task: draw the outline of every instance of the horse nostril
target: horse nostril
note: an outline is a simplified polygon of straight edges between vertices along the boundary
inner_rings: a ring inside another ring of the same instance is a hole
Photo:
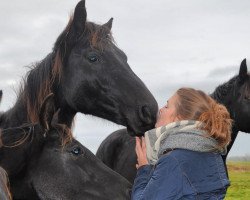
[[[145,105],[143,106],[139,109],[139,116],[142,122],[147,123],[145,124],[150,124],[152,122],[150,110],[148,106]]]

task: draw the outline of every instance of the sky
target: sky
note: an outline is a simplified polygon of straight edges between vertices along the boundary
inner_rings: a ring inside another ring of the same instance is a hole
[[[247,63],[250,67],[250,28],[249,24],[250,18],[250,0],[211,0],[207,1],[201,0],[159,0],[155,1],[149,0],[134,0],[130,3],[126,0],[86,0],[87,20],[101,24],[105,23],[112,17],[114,18],[112,30],[113,36],[117,44],[128,56],[128,62],[133,71],[140,77],[155,97],[160,107],[164,105],[169,97],[179,88],[185,86],[203,90],[208,93],[212,93],[216,86],[225,82],[238,73],[240,64],[244,57],[248,59]],[[31,64],[42,59],[50,52],[57,37],[63,30],[67,23],[70,15],[78,1],[74,0],[14,0],[0,2],[0,87],[3,91],[3,97],[0,110],[5,111],[12,107],[16,100],[16,96],[21,80],[28,70]],[[74,134],[79,141],[95,153],[102,140],[112,132],[123,127],[102,119],[77,113]],[[242,156],[250,154],[250,134],[240,132],[232,149],[229,156]]]

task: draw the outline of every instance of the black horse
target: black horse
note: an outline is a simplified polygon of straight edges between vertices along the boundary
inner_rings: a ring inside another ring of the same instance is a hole
[[[250,117],[250,76],[247,72],[246,58],[241,63],[239,74],[231,79],[227,82],[217,87],[211,95],[216,101],[226,106],[234,122],[232,130],[232,139],[230,143],[227,148],[227,154],[223,156],[224,163],[226,162],[226,158],[236,138],[239,131],[250,132],[250,125],[249,121]],[[137,158],[135,152],[135,138],[130,136],[126,133],[126,129],[122,129],[116,131],[112,133],[102,142],[97,151],[96,156],[112,169],[120,174],[126,178],[132,183],[133,183],[136,174],[136,170],[135,166],[137,162]]]
[[[123,51],[118,48],[114,42],[111,32],[112,23],[112,19],[103,25],[98,25],[94,23],[86,21],[86,16],[85,1],[80,1],[76,6],[73,17],[71,17],[67,26],[56,41],[52,52],[45,57],[42,61],[35,64],[29,72],[18,97],[16,104],[8,111],[0,116],[0,127],[5,128],[19,126],[24,123],[34,123],[38,122],[38,112],[44,98],[51,93],[55,93],[56,109],[60,109],[58,116],[59,122],[71,126],[73,118],[77,112],[88,114],[103,118],[122,125],[126,126],[130,134],[137,133],[141,133],[148,129],[153,128],[155,123],[158,106],[153,96],[140,79],[136,76],[127,63],[127,58]]]
[[[19,199],[34,200],[38,199],[47,200],[55,200],[60,199],[64,200],[99,199],[107,200],[114,199],[130,199],[130,194],[131,184],[124,178],[106,166],[98,159],[91,152],[72,137],[70,130],[66,125],[58,124],[52,121],[54,114],[54,109],[51,96],[44,103],[40,112],[39,124],[33,125],[24,125],[19,127],[2,130],[1,136],[2,146],[0,149],[0,165],[5,168],[9,175],[11,190],[14,199]]]

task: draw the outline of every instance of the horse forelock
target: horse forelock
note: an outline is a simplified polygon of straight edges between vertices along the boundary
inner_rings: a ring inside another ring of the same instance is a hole
[[[96,24],[91,22],[88,22],[86,23],[85,32],[89,35],[87,36],[91,47],[99,50],[102,51],[110,44],[115,44],[115,42],[110,29],[108,27]]]

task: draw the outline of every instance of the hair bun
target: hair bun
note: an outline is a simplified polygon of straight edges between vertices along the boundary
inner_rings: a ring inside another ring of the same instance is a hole
[[[218,103],[213,100],[212,99],[209,110],[201,114],[200,118],[199,119],[204,125],[203,129],[207,131],[209,135],[210,136],[218,140],[219,146],[223,147],[228,144],[231,139],[231,128],[232,120],[228,111],[224,105]]]

